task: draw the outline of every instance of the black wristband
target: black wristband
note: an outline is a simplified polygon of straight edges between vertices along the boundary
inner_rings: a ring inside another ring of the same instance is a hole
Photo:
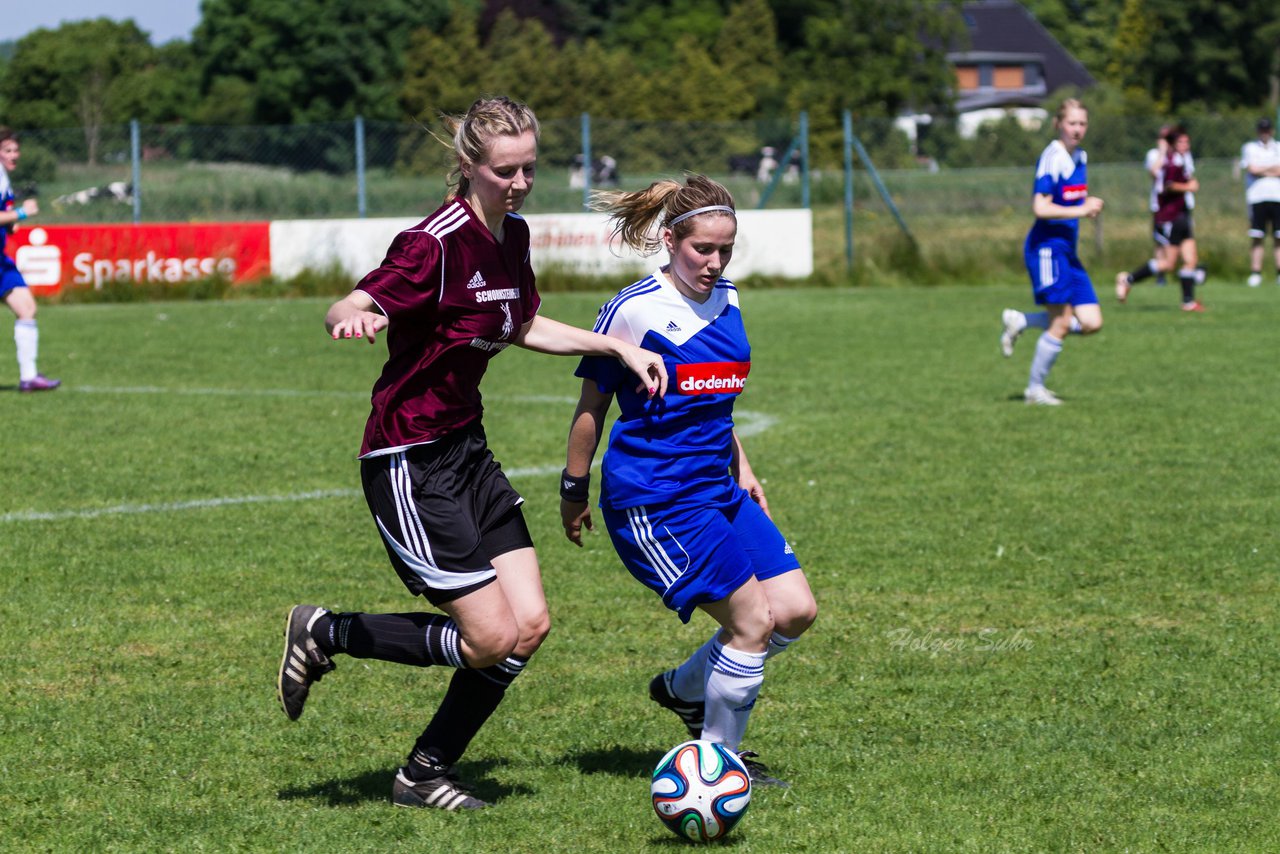
[[[588,503],[589,497],[590,473],[580,477],[575,477],[569,474],[567,468],[562,471],[561,480],[560,495],[563,500],[576,503]]]

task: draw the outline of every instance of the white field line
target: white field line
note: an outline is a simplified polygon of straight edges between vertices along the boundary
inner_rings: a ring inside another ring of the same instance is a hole
[[[54,521],[73,519],[92,519],[107,516],[131,515],[174,512],[254,504],[285,503],[353,497],[363,494],[358,489],[329,489],[278,495],[234,496],[164,503],[125,504],[96,508],[49,511],[16,511],[0,515],[0,523]],[[147,386],[113,388],[82,386],[72,389],[78,392],[116,394],[175,394],[204,396],[233,395],[294,397],[321,396],[354,396],[351,392],[302,391],[298,390],[174,389]],[[777,419],[766,414],[739,409],[736,413],[736,431],[741,438],[757,435],[776,425]],[[494,395],[489,398],[516,402],[568,404],[576,403],[575,398],[544,395]],[[511,478],[536,477],[559,473],[561,463],[504,469]]]
[[[112,387],[90,386],[75,386],[67,389],[77,393],[131,395],[167,395],[223,397],[247,396],[252,397],[290,397],[295,398],[318,397],[330,397],[360,399],[368,399],[371,394],[367,391],[268,389],[180,388],[152,386]],[[576,398],[568,396],[540,395],[506,395],[497,394],[484,396],[490,400],[529,403],[547,403],[573,405],[577,402]]]

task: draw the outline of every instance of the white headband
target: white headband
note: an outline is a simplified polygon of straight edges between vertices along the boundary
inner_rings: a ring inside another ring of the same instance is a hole
[[[719,211],[726,212],[736,217],[736,211],[731,207],[723,205],[712,205],[710,206],[700,207],[682,214],[674,218],[670,221],[670,225],[673,226],[693,216],[708,212]]]

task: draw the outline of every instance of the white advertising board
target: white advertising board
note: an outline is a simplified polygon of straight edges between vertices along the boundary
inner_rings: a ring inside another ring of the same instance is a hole
[[[420,222],[419,218],[272,221],[270,227],[272,274],[284,279],[306,270],[342,269],[355,281],[378,265],[395,234]],[[528,215],[535,273],[552,268],[578,273],[618,278],[620,287],[628,278],[643,275],[665,258],[661,255],[644,258],[611,242],[607,216],[595,213]],[[739,229],[728,276],[735,279],[754,274],[804,278],[813,272],[812,221],[809,209],[738,211]]]

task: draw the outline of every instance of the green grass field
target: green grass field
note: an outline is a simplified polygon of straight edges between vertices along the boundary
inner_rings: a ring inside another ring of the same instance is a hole
[[[1139,289],[1125,308],[1105,300],[1103,333],[1069,340],[1051,383],[1067,405],[1046,411],[1021,404],[1031,341],[1006,362],[997,349],[999,309],[1028,304],[1026,286],[746,291],[742,300],[755,347],[752,383],[740,402],[749,450],[778,520],[804,562],[822,610],[812,632],[773,662],[746,740],[793,789],[761,791],[725,847],[736,852],[1278,851],[1280,676],[1275,331],[1280,322],[1280,287],[1207,286],[1205,316],[1183,316],[1173,287]],[[645,697],[646,682],[709,635],[705,617],[685,628],[620,568],[603,533],[580,552],[559,534],[555,477],[576,389],[571,361],[516,351],[495,360],[485,384],[490,442],[525,496],[555,623],[549,640],[461,764],[493,809],[469,816],[391,808],[390,776],[438,701],[448,674],[346,659],[316,688],[303,719],[289,724],[273,696],[283,617],[297,601],[365,611],[414,608],[390,569],[358,491],[356,449],[383,348],[323,338],[323,300],[46,305],[41,311],[42,369],[66,382],[56,394],[18,396],[10,376],[0,396],[7,436],[0,471],[0,849],[16,851],[677,851],[684,845],[656,822],[647,803],[648,770],[683,730]],[[548,294],[545,313],[587,325],[602,294]]]

